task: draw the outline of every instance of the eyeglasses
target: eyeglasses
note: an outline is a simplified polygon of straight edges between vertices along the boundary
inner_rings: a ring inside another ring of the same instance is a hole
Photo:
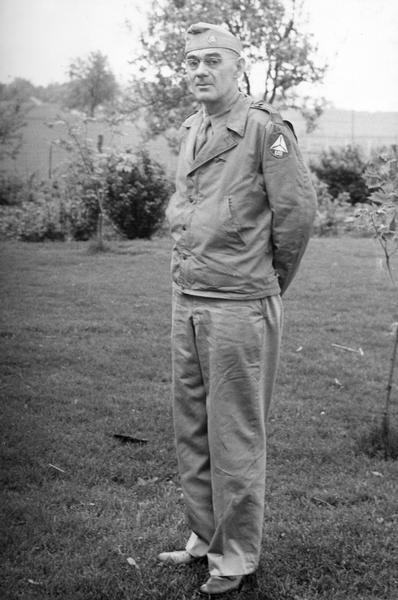
[[[230,60],[232,59],[227,59],[220,57],[206,57],[202,59],[195,57],[188,57],[185,62],[186,67],[189,71],[193,71],[197,70],[201,62],[209,69],[214,70],[218,68],[224,60]]]

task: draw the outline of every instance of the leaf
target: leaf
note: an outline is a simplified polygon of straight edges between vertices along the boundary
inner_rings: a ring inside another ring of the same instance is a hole
[[[128,564],[133,567],[139,570],[140,568],[136,561],[132,557],[128,557],[127,560]]]
[[[136,438],[129,435],[119,434],[113,434],[113,438],[117,439],[123,443],[131,443],[143,445],[148,443],[147,439],[140,438]]]

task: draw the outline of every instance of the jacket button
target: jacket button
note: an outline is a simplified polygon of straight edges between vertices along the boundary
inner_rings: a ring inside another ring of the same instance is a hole
[[[183,231],[186,231],[187,228],[186,225],[183,225],[182,228]]]

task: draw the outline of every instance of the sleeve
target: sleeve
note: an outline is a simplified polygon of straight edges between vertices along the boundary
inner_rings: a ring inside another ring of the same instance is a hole
[[[265,129],[262,153],[262,164],[266,190],[272,214],[272,228],[271,233],[274,256],[274,267],[277,272],[282,295],[286,290],[296,273],[310,237],[317,206],[316,194],[312,184],[309,172],[304,162],[294,134],[288,125],[280,117],[276,122],[271,118]]]

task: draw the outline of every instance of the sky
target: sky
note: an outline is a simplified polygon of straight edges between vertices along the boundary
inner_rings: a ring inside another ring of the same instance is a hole
[[[16,77],[22,77],[37,85],[67,81],[68,66],[73,59],[87,56],[90,52],[99,50],[108,57],[110,66],[119,80],[127,82],[131,67],[128,62],[137,54],[139,47],[139,34],[145,27],[145,15],[150,6],[150,0],[0,0],[0,82],[9,83]],[[307,30],[313,34],[318,47],[319,57],[330,65],[322,87],[308,90],[315,95],[323,95],[334,107],[352,110],[383,111],[398,111],[398,0],[304,0],[305,11],[308,15]],[[252,71],[254,77],[257,72],[255,66]],[[259,87],[254,83],[254,91]]]

